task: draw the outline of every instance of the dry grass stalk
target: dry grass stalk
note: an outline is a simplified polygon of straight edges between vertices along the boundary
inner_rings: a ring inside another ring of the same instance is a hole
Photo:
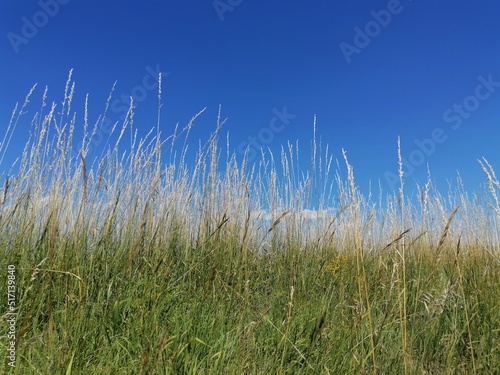
[[[441,249],[444,244],[449,232],[450,225],[460,206],[457,206],[450,214],[442,234],[438,245],[436,249],[436,255],[439,256]]]
[[[396,239],[395,239],[385,246],[382,250],[383,251],[389,248],[393,245],[399,242],[405,235],[406,234],[411,231],[411,228],[404,230]]]

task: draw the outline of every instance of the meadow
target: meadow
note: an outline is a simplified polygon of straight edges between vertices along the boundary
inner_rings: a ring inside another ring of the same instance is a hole
[[[223,122],[218,118],[212,135],[195,149],[194,162],[189,161],[189,133],[197,118],[163,138],[159,125],[143,138],[135,135],[132,106],[125,120],[116,124],[109,139],[113,141],[100,157],[88,157],[93,138],[106,114],[94,125],[72,115],[73,83],[69,79],[62,104],[47,105],[45,92],[40,110],[33,118],[31,136],[18,160],[14,176],[4,175],[0,193],[0,315],[0,352],[2,373],[11,374],[497,374],[500,368],[500,183],[487,159],[478,163],[485,176],[485,184],[476,194],[467,192],[460,186],[444,195],[433,188],[431,176],[424,185],[415,187],[416,194],[407,195],[400,150],[395,156],[395,170],[399,166],[400,185],[394,194],[362,196],[345,152],[341,161],[334,160],[327,147],[313,139],[310,144],[310,170],[299,169],[299,143],[287,143],[278,156],[264,149],[255,164],[231,152],[230,141],[222,136]],[[13,113],[0,149],[4,155],[32,92]],[[10,323],[8,285],[15,285],[15,335],[8,338]],[[130,144],[122,144],[125,132],[132,133]],[[75,139],[83,127],[83,139]]]

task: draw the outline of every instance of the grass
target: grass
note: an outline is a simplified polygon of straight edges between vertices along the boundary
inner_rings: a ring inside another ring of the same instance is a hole
[[[124,153],[121,143],[124,131],[133,131],[133,109],[110,137],[116,143],[100,157],[87,161],[91,141],[100,124],[90,126],[85,115],[82,147],[73,153],[75,118],[70,113],[73,89],[70,75],[59,117],[54,106],[44,113],[46,92],[15,177],[6,178],[0,196],[0,267],[6,276],[0,287],[2,313],[0,351],[4,373],[25,374],[496,374],[500,366],[500,281],[498,180],[486,159],[479,162],[486,175],[486,192],[471,198],[461,187],[444,198],[432,188],[431,180],[418,188],[418,197],[406,197],[400,162],[400,190],[377,201],[361,195],[354,181],[354,170],[344,153],[344,166],[331,177],[333,160],[321,144],[312,143],[311,171],[299,173],[298,145],[287,144],[278,161],[266,151],[254,166],[236,159],[227,144],[225,166],[218,145],[222,123],[219,117],[214,134],[198,148],[194,164],[187,165],[187,140],[178,152],[176,144],[187,138],[193,122],[163,140],[158,128],[143,139],[134,138]],[[9,366],[7,285],[9,265],[15,265],[16,307],[16,367]],[[0,150],[3,155],[25,107],[15,111]],[[314,198],[318,204],[315,210],[309,209]]]

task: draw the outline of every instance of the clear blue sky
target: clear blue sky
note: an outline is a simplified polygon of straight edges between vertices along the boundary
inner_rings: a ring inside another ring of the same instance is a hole
[[[222,104],[222,116],[229,118],[225,127],[236,153],[249,143],[277,150],[288,140],[299,139],[305,168],[313,129],[313,115],[317,115],[317,134],[339,160],[342,148],[346,149],[358,184],[365,190],[370,180],[376,186],[379,180],[386,191],[391,189],[386,172],[397,172],[397,136],[401,138],[409,185],[414,180],[424,183],[428,164],[438,186],[446,187],[446,179],[455,179],[458,169],[467,187],[475,189],[485,180],[476,159],[484,156],[500,171],[500,35],[499,31],[500,5],[498,1],[429,0],[276,2],[241,0],[124,1],[116,2],[65,0],[3,1],[0,6],[1,42],[0,128],[2,138],[16,101],[23,101],[32,84],[39,83],[27,113],[19,125],[1,169],[5,171],[21,150],[28,134],[31,118],[39,109],[44,86],[49,86],[49,101],[61,102],[68,71],[73,68],[76,94],[73,106],[82,127],[84,96],[90,93],[90,121],[94,122],[102,111],[113,82],[117,81],[114,107],[108,113],[109,120],[118,121],[123,114],[123,99],[133,95],[137,103],[135,122],[142,136],[156,124],[157,94],[151,71],[164,71],[161,130],[167,136],[178,122],[182,126],[203,107],[208,109],[197,121],[191,137],[193,147],[215,127],[218,106]]]

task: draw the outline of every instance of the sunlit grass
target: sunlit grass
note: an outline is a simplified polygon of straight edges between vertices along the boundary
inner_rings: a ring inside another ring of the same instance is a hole
[[[42,111],[34,117],[32,135],[20,157],[17,175],[5,178],[0,195],[0,267],[7,278],[7,265],[16,265],[17,331],[16,369],[5,365],[2,371],[20,374],[433,374],[494,374],[500,367],[500,277],[498,223],[500,208],[497,196],[500,186],[493,169],[484,159],[479,166],[485,171],[486,190],[472,198],[461,187],[444,197],[432,188],[432,181],[417,187],[418,197],[406,197],[402,175],[399,192],[375,200],[360,193],[345,152],[342,168],[321,145],[312,140],[311,171],[300,171],[298,143],[287,145],[277,159],[267,151],[254,166],[232,154],[230,146],[219,149],[220,119],[208,141],[200,143],[194,163],[187,163],[187,137],[193,123],[163,139],[157,127],[145,139],[134,138],[126,148],[121,143],[125,131],[133,133],[133,109],[110,137],[116,143],[99,158],[89,159],[89,143],[98,127],[84,121],[85,132],[81,149],[73,151],[75,129],[81,125],[70,112],[73,82],[69,79],[62,108],[46,106],[44,93]],[[7,358],[6,298],[2,299],[1,354]],[[15,112],[0,150],[4,154],[23,109]],[[6,282],[1,282],[1,295],[6,296]]]

